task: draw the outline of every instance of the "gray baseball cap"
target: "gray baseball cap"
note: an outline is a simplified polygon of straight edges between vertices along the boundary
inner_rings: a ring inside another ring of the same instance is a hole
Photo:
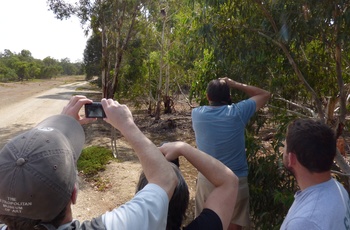
[[[67,205],[70,200],[75,184],[77,176],[76,164],[82,150],[85,141],[85,137],[83,129],[79,123],[74,118],[64,115],[56,115],[46,119],[30,130],[11,139],[0,151],[0,214],[14,216],[18,216],[41,221],[48,222],[55,218]]]

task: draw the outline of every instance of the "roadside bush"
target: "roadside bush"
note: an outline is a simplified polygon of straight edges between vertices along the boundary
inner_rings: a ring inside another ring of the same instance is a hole
[[[5,66],[0,63],[0,82],[3,82],[14,81],[18,80],[18,77],[15,71],[14,70],[9,68]]]
[[[83,173],[83,175],[90,178],[93,177],[98,174],[98,172],[105,170],[106,166],[106,165],[109,161],[113,159],[112,151],[109,149],[103,147],[95,146],[91,146],[84,149],[83,150],[77,164],[78,170],[79,172]]]

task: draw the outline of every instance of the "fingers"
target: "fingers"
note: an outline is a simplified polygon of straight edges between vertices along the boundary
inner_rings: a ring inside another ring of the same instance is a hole
[[[109,109],[107,108],[114,105],[116,106],[120,105],[118,102],[112,99],[108,99],[104,98],[101,100],[101,103],[104,108],[105,109]]]
[[[116,101],[112,99],[108,99],[102,98],[101,103],[104,109],[106,114],[106,118],[104,118],[105,121],[122,132],[129,132],[128,130],[131,126],[135,126],[132,115],[129,109],[126,105],[122,104],[120,104]]]
[[[108,99],[107,102],[109,105],[120,105],[118,102],[112,99]]]
[[[97,118],[88,118],[84,117],[80,119],[79,122],[81,125],[86,124],[93,122],[97,120]]]
[[[81,123],[82,124],[86,124],[90,122],[95,120],[96,119],[81,118],[79,114],[79,112],[83,105],[90,103],[92,103],[92,100],[89,99],[82,95],[75,95],[77,96],[73,96],[68,103],[63,109],[61,113],[66,115],[71,116]]]
[[[168,161],[170,161],[174,160],[179,157],[180,154],[179,153],[176,142],[170,142],[168,143],[164,143],[162,146],[158,147],[160,151],[161,151]]]
[[[102,100],[101,98],[101,103],[106,114],[106,118],[104,118],[105,121],[109,123],[111,123],[111,121],[112,111],[110,110],[114,109],[112,107],[113,105],[117,105],[117,102],[112,99],[108,99],[104,98]],[[110,118],[111,118],[110,120],[109,118]]]

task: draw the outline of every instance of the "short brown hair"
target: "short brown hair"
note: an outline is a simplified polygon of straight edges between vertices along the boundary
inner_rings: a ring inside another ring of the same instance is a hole
[[[315,172],[318,173],[328,171],[331,169],[336,152],[336,139],[334,131],[330,127],[318,120],[306,119],[297,119],[292,122],[288,126],[286,139],[287,147],[287,153],[291,152],[295,154],[299,162],[306,168],[311,172]]]
[[[206,90],[208,98],[210,102],[214,102],[215,104],[220,105],[230,104],[232,103],[230,93],[230,89],[227,83],[223,80],[217,79],[213,79],[215,80],[211,80],[208,85]]]

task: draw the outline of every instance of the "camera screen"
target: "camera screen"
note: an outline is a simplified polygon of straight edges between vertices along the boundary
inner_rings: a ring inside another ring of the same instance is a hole
[[[88,118],[102,118],[106,117],[106,116],[101,103],[98,102],[94,102],[90,104],[85,104],[85,116]]]

